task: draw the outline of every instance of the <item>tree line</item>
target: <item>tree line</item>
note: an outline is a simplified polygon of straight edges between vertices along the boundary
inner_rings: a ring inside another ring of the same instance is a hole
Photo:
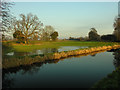
[[[0,1],[0,6],[1,12],[0,16],[2,17],[2,23],[1,21],[2,27],[0,27],[0,29],[2,33],[2,38],[3,40],[7,39],[4,37],[6,37],[5,33],[9,32],[13,33],[13,37],[20,43],[29,43],[30,40],[37,40],[48,41],[52,40],[54,41],[56,40],[58,36],[58,32],[56,31],[55,30],[51,25],[43,26],[43,24],[36,15],[31,14],[33,13],[29,13],[26,15],[22,14],[18,15],[20,16],[20,19],[16,19],[13,15],[10,14],[10,8],[13,4],[10,2],[2,1],[1,3]]]
[[[28,40],[40,40],[45,41],[56,40],[58,36],[58,32],[56,31],[55,30],[51,25],[45,26],[43,26],[43,24],[36,15],[34,15],[30,13],[26,15],[22,14],[20,14],[20,19],[16,19],[12,14],[11,16],[10,9],[12,5],[14,5],[13,3],[9,2],[7,2],[3,0],[4,1],[0,2],[0,8],[1,10],[0,17],[2,17],[2,19],[0,23],[2,26],[1,25],[0,30],[2,33],[2,39],[4,40],[6,36],[5,33],[6,32],[13,32],[13,36],[18,42],[22,42],[27,43],[30,41]],[[115,19],[113,25],[114,30],[112,34],[102,35],[100,36],[95,28],[91,28],[89,34],[88,32],[88,37],[80,37],[78,38],[70,37],[69,40],[73,40],[88,41],[115,41],[119,42],[120,40],[120,15],[118,15]]]
[[[106,41],[115,42],[119,42],[120,40],[120,16],[119,14],[117,18],[116,16],[113,26],[114,30],[112,34],[103,35],[99,35],[96,29],[94,28],[90,28],[90,32],[88,33],[88,37],[78,37],[80,38],[69,37],[69,40],[73,40],[86,41]]]
[[[112,34],[102,35],[101,36],[98,34],[96,29],[95,28],[91,28],[91,30],[88,34],[89,38],[89,40],[96,41],[106,41],[119,42],[120,40],[120,15],[117,16],[119,17],[116,17],[114,22],[113,25],[114,30]]]
[[[13,32],[13,37],[15,38],[20,42],[28,43],[30,39],[31,40],[40,40],[47,41],[51,40],[55,41],[56,40],[58,36],[58,32],[56,31],[55,30],[52,26],[48,25],[49,26],[43,26],[43,23],[40,22],[38,17],[37,16],[30,13],[29,14],[28,13],[26,17],[24,14],[20,14],[20,18],[19,20],[15,19],[14,21],[11,29],[15,30],[14,34]]]

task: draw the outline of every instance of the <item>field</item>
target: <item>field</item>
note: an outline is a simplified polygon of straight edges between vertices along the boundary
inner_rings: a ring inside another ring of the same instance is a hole
[[[55,42],[51,41],[47,42],[39,41],[32,41],[31,43],[27,44],[18,44],[12,41],[8,41],[10,42],[3,42],[3,51],[5,54],[8,49],[8,53],[11,48],[13,51],[22,52],[28,52],[39,49],[48,48],[59,48],[61,46],[89,46],[89,48],[80,49],[68,51],[64,51],[56,53],[43,54],[39,55],[35,55],[19,57],[12,57],[6,58],[6,56],[5,56],[3,61],[2,62],[2,66],[3,70],[7,70],[11,69],[26,67],[41,63],[46,63],[50,62],[52,63],[56,63],[65,58],[74,57],[80,56],[78,57],[92,55],[103,52],[108,50],[120,48],[120,44],[115,42],[95,42],[87,41],[89,42],[81,41],[57,41]],[[114,71],[106,77],[102,79],[93,86],[92,88],[100,88],[102,87],[107,88],[111,87],[111,88],[115,87],[115,88],[119,87],[118,83],[117,79],[118,80],[120,70],[118,69],[117,69]],[[9,45],[9,49],[8,47]]]
[[[112,42],[95,42],[91,41],[93,42],[90,41],[86,42],[82,41],[84,42],[80,41],[53,41],[55,42],[51,41],[47,42],[39,41],[32,41],[31,43],[27,45],[28,44],[17,44],[14,42],[9,42],[10,46],[12,46],[13,49],[18,52],[28,52],[39,49],[46,48],[59,48],[61,46],[84,46],[95,47],[102,46],[106,46],[110,45],[110,46],[115,44],[119,44],[118,43]],[[8,42],[4,42],[4,44],[6,43]]]
[[[69,57],[70,56],[84,55],[89,54],[95,53],[108,50],[115,49],[119,48],[120,46],[120,45],[117,46],[118,43],[106,42],[87,42],[71,41],[58,41],[56,42],[38,42],[33,44],[33,43],[27,45],[23,44],[16,44],[13,42],[9,42],[9,43],[13,49],[14,50],[18,52],[29,52],[33,50],[47,48],[59,48],[61,46],[89,46],[89,48],[84,48],[75,50],[71,50],[66,52],[66,50],[64,53],[64,51],[56,53],[51,53],[45,54],[25,56],[21,58],[21,57],[16,56],[12,58],[7,58],[3,56],[5,59],[3,61],[3,68],[16,67],[16,66],[25,65],[30,65],[34,63],[41,62],[49,60],[56,60]],[[7,42],[6,43],[7,45]]]

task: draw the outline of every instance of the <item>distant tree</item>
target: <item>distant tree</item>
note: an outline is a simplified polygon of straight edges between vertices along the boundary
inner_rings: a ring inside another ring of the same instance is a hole
[[[44,41],[49,41],[50,39],[49,34],[48,33],[43,31],[41,35],[41,40]]]
[[[54,28],[52,26],[48,25],[49,26],[45,26],[42,31],[41,38],[41,40],[45,41],[49,41],[51,37],[51,34],[55,32]]]
[[[120,41],[120,14],[119,16],[115,18],[115,21],[113,25],[114,27],[114,32],[113,33],[116,37],[117,41]]]
[[[84,37],[79,37],[80,42],[81,41],[84,41]]]
[[[85,37],[79,37],[77,38],[73,37],[69,37],[69,40],[73,40],[82,41],[88,41],[89,39],[87,36]]]
[[[50,35],[52,40],[55,41],[56,40],[58,36],[58,32],[54,31],[56,32],[54,32]]]
[[[44,27],[44,31],[48,33],[50,37],[50,35],[56,30],[50,25]]]
[[[116,41],[116,36],[113,34],[109,34],[107,35],[102,35],[101,38],[102,41]]]
[[[85,36],[83,39],[85,40],[83,41],[89,41],[89,37]]]
[[[97,34],[97,30],[94,28],[89,29],[91,30],[88,34],[90,40],[95,41],[99,41],[100,39],[100,35]]]
[[[21,31],[24,36],[25,42],[26,43],[28,43],[28,39],[31,37],[34,37],[32,36],[36,33],[34,32],[39,32],[40,31],[42,26],[43,26],[43,23],[41,23],[36,15],[32,15],[31,13],[27,14],[27,16],[23,15],[25,14],[20,14],[21,19],[17,20],[14,21],[13,25],[13,29],[16,31]]]
[[[72,37],[69,37],[69,40],[74,40],[76,38]]]

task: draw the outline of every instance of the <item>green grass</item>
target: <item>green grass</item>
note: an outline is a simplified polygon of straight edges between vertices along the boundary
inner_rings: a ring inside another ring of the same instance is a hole
[[[87,42],[75,41],[58,41],[54,42],[50,41],[48,42],[36,41],[32,41],[30,44],[26,45],[21,45],[19,44],[11,46],[13,47],[15,51],[20,52],[28,52],[39,49],[48,48],[59,48],[61,46],[89,46],[93,47],[96,46],[94,47],[101,46],[106,46],[110,45],[110,46],[118,43],[108,42],[89,42],[91,41]]]
[[[120,88],[120,84],[119,86],[120,82],[120,67],[117,68],[117,69],[110,74],[109,74],[104,78],[102,79],[93,86],[92,88],[107,88],[105,89],[110,88]]]
[[[40,55],[34,55],[21,57],[17,57],[5,58],[4,59],[2,62],[2,65],[4,69],[10,68],[13,67],[18,67],[22,65],[24,66],[25,65],[30,65],[34,63],[44,62],[48,60],[60,60],[60,59],[69,57],[73,56],[77,56],[79,55],[84,56],[95,53],[99,53],[110,49],[120,48],[120,45],[115,46],[117,45],[113,46],[111,46],[105,47],[107,46],[99,47],[95,48],[97,47],[92,48],[94,47],[85,49],[80,50],[82,49],[67,51],[69,52],[64,52],[64,51],[57,53],[51,53],[43,55],[42,54]]]

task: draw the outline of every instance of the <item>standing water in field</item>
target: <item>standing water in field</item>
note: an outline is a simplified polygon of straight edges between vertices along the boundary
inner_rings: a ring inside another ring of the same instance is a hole
[[[82,48],[86,48],[89,46],[80,46],[82,47],[78,46],[62,46],[58,48],[44,48],[42,49],[29,52],[17,52],[13,51],[15,52],[10,52],[5,55],[10,56],[23,56],[30,55],[43,54],[52,53],[64,51],[74,50]]]
[[[117,52],[107,52],[99,53],[95,55],[91,55],[79,57],[73,57],[65,59],[52,61],[44,63],[35,64],[30,66],[22,67],[18,69],[14,69],[7,71],[3,71],[3,87],[20,88],[59,88],[89,88],[91,87],[97,82],[108,75],[110,73],[117,67],[119,63],[118,60],[120,55],[120,51],[115,51]]]

